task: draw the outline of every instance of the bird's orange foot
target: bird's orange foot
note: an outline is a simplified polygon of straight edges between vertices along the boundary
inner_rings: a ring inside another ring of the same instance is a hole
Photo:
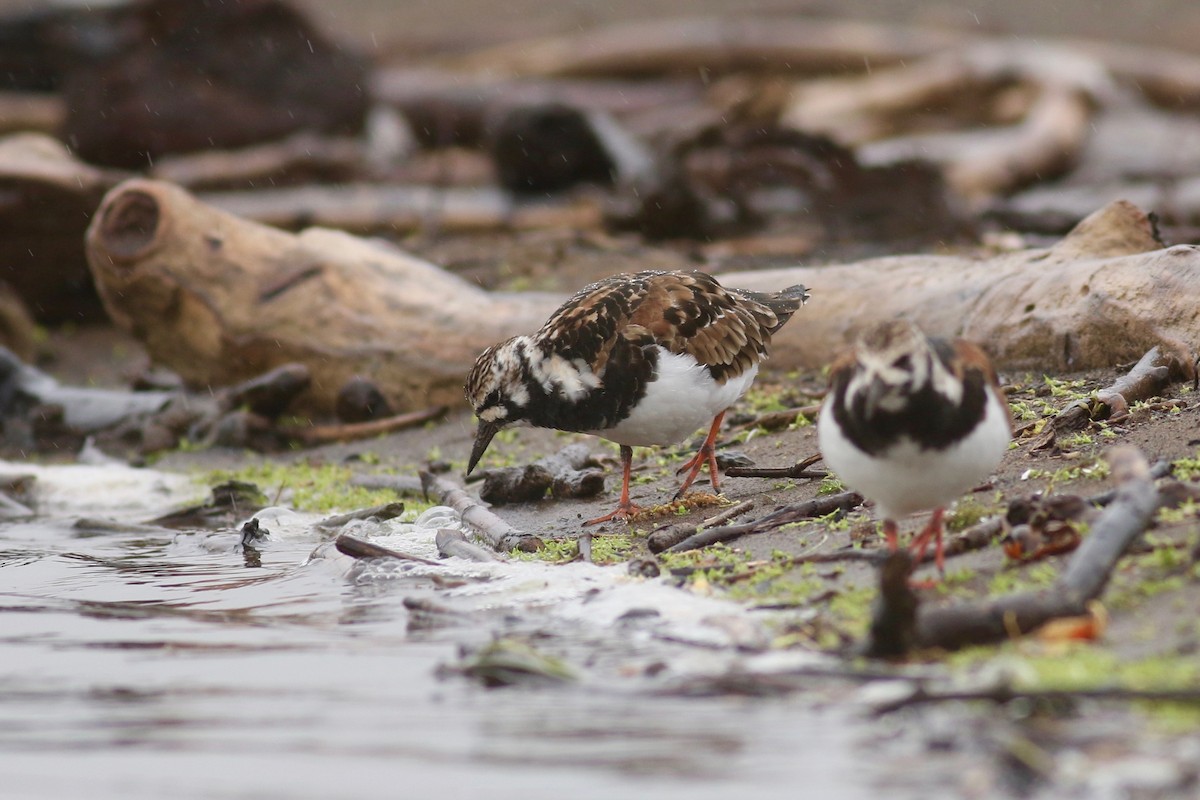
[[[617,520],[629,522],[632,517],[644,511],[643,507],[630,503],[622,503],[612,512],[606,515],[586,521],[582,524],[586,526]]]

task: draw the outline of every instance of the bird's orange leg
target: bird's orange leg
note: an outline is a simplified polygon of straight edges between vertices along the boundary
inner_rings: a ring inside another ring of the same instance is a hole
[[[883,531],[889,552],[895,552],[898,547],[898,539],[899,531],[897,523],[891,519],[885,519],[883,523]]]
[[[632,503],[629,496],[631,479],[632,447],[622,445],[620,449],[623,471],[623,479],[621,495],[617,509],[606,515],[586,521],[583,525],[590,525],[615,520],[627,520],[642,509]]]
[[[703,444],[693,458],[686,462],[677,470],[676,475],[691,470],[674,497],[677,500],[682,497],[701,472],[703,465],[708,464],[713,492],[719,492],[719,476],[715,452],[715,443],[726,411],[722,411],[714,417],[710,430]]]
[[[914,563],[919,565],[922,561],[931,536],[935,539],[935,563],[939,573],[944,578],[945,573],[944,564],[943,531],[944,527],[944,508],[936,508],[933,513],[928,523],[913,540],[911,547],[914,551]]]

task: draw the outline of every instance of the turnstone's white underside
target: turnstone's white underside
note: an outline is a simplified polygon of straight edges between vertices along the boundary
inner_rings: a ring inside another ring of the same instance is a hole
[[[674,444],[710,424],[715,416],[733,404],[751,385],[758,371],[757,364],[751,366],[741,374],[721,384],[714,380],[709,370],[688,354],[675,354],[658,346],[657,377],[646,385],[645,394],[626,418],[613,428],[587,432],[620,444],[630,446],[657,446]]]
[[[879,516],[886,519],[896,519],[918,511],[945,506],[979,483],[990,474],[1007,450],[1011,435],[1006,411],[994,392],[988,390],[983,419],[968,436],[944,450],[921,450],[912,440],[904,439],[881,455],[872,456],[858,449],[843,433],[828,410],[822,410],[818,423],[823,458],[827,466],[849,486],[875,502]]]

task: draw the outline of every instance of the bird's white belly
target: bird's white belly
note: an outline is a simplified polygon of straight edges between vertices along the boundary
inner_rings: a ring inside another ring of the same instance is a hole
[[[964,439],[945,450],[923,450],[909,440],[903,440],[883,454],[872,456],[861,451],[850,442],[835,423],[831,412],[822,411],[818,424],[820,448],[826,465],[848,486],[874,501],[881,517],[895,519],[917,511],[943,507],[986,478],[996,468],[1007,449],[1011,435],[1005,411],[992,393],[988,392],[984,420]]]
[[[715,416],[729,407],[750,387],[757,373],[757,365],[750,367],[745,373],[722,384],[716,382],[707,369],[690,356],[673,354],[660,347],[656,379],[647,385],[645,395],[626,418],[613,428],[589,432],[620,444],[631,446],[667,445],[681,441],[701,428],[709,425]]]

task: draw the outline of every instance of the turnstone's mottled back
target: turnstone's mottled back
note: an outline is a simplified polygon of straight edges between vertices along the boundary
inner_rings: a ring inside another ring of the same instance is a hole
[[[768,355],[770,338],[809,297],[803,285],[772,294],[725,288],[705,273],[648,271],[613,276],[586,287],[561,306],[535,334],[518,336],[486,349],[478,358],[466,381],[466,396],[481,421],[467,470],[472,470],[498,430],[512,423],[599,435],[621,445],[624,479],[620,504],[614,513],[590,522],[627,517],[636,510],[628,498],[632,447],[676,443],[711,421],[709,434],[699,453],[679,471],[691,470],[677,496],[681,496],[707,462],[714,490],[718,484],[713,444],[725,412],[751,384],[761,363]]]
[[[851,350],[836,361],[831,369],[830,386],[818,422],[820,448],[826,463],[843,481],[876,503],[890,547],[897,546],[897,518],[923,509],[934,509],[933,518],[914,540],[920,560],[930,536],[935,536],[937,568],[943,569],[942,528],[944,506],[988,476],[1004,455],[1012,434],[1010,412],[989,359],[978,347],[961,339],[953,342],[927,337],[908,321],[890,321],[868,330]]]

